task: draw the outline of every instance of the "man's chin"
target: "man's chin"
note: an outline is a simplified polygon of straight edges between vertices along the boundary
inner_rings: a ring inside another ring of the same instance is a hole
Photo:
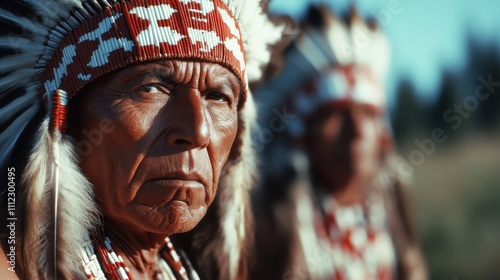
[[[136,205],[135,209],[130,209],[135,213],[131,215],[127,215],[128,219],[135,218],[135,223],[145,231],[156,232],[154,233],[170,235],[177,233],[182,233],[191,230],[199,223],[206,213],[206,207],[202,207],[194,208],[184,201],[178,200],[172,200],[161,206],[153,208],[142,205]]]
[[[176,233],[181,233],[186,232],[192,229],[202,220],[206,213],[206,208],[204,207],[194,208],[182,201],[173,200],[168,203],[168,208],[165,214],[166,216],[170,216],[168,220],[170,220],[174,228],[176,228]]]

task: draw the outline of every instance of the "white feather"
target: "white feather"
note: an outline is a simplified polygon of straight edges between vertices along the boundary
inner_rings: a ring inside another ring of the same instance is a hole
[[[48,124],[49,120],[45,119],[37,136],[38,141],[29,160],[23,179],[23,185],[28,186],[21,191],[21,201],[25,201],[25,230],[23,234],[23,260],[25,276],[29,279],[54,279],[53,265],[57,265],[58,271],[67,278],[82,277],[79,271],[78,252],[78,247],[89,242],[88,232],[92,230],[94,226],[98,224],[98,215],[93,196],[92,186],[81,172],[75,159],[73,145],[68,138],[64,138],[58,143],[59,155],[59,172],[61,176],[58,195],[59,199],[57,233],[57,261],[54,260],[54,241],[50,238],[55,235],[53,226],[55,221],[50,211],[53,205],[54,185],[53,152],[55,139],[50,135]]]

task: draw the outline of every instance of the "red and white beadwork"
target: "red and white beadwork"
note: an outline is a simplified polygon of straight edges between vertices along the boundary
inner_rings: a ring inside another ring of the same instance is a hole
[[[242,37],[237,23],[227,6],[220,0],[141,0],[117,3],[102,10],[98,15],[88,19],[65,35],[45,67],[43,73],[44,85],[40,93],[43,97],[61,88],[67,92],[69,100],[86,84],[105,74],[124,67],[130,64],[166,58],[179,59],[195,59],[222,64],[234,72],[239,78],[246,90],[245,61]]]
[[[95,240],[95,248],[91,245],[87,245],[80,249],[80,264],[88,280],[105,280],[109,278],[115,280],[133,280],[134,278],[120,255],[116,254],[111,245],[111,241],[106,237],[103,242]],[[155,280],[190,280],[188,274],[179,256],[175,250],[169,238],[165,238],[165,247],[161,250],[159,258],[159,270],[154,277]],[[192,280],[199,280],[197,273],[191,270]]]
[[[345,103],[352,102],[369,105],[379,109],[385,108],[386,100],[385,90],[380,81],[371,73],[369,69],[358,66],[350,65],[352,66],[338,66],[328,70],[315,79],[311,81],[300,90],[295,93],[293,97],[294,101],[293,103],[294,111],[301,115],[306,116],[312,113],[319,106],[330,103],[336,103],[340,104]]]
[[[52,93],[51,98],[51,105],[52,109],[51,110],[50,123],[51,131],[56,130],[65,135],[67,128],[67,110],[68,100],[67,93],[63,90],[58,89]]]
[[[323,201],[323,213],[317,212],[315,220],[316,232],[321,243],[326,245],[325,252],[329,257],[334,274],[328,279],[343,280],[369,279],[378,280],[388,280],[395,279],[394,275],[396,264],[395,250],[388,229],[386,212],[382,200],[374,198],[365,205],[357,204],[346,206],[339,206],[332,199]]]
[[[293,136],[300,138],[306,132],[307,119],[313,115],[319,107],[328,106],[345,107],[352,103],[367,105],[372,107],[378,112],[383,112],[386,106],[386,95],[384,87],[375,74],[368,68],[358,65],[340,65],[328,69],[291,94],[288,100],[287,105],[291,113],[300,117],[296,120],[290,122],[289,129]]]

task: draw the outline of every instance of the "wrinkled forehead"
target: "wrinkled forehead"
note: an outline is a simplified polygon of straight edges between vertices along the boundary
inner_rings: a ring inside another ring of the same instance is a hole
[[[201,91],[219,91],[239,97],[243,92],[243,86],[240,80],[231,70],[224,66],[217,63],[194,59],[161,59],[158,60],[132,64],[125,67],[109,73],[86,85],[75,98],[77,98],[84,92],[106,89],[121,91],[134,89],[134,87],[155,84],[159,84],[173,88],[178,86],[187,87]]]

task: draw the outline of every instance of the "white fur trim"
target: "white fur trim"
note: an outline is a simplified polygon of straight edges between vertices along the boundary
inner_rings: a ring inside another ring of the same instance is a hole
[[[247,63],[247,73],[249,82],[259,80],[262,74],[262,70],[261,67],[268,63],[270,58],[270,51],[268,50],[268,46],[277,42],[281,37],[284,27],[285,26],[276,26],[271,23],[260,7],[261,4],[259,0],[244,0],[240,1],[228,0],[223,0],[230,9],[239,23],[243,39]]]
[[[253,185],[255,173],[255,153],[251,144],[251,130],[255,122],[256,114],[252,96],[249,95],[244,108],[242,110],[241,115],[245,122],[245,130],[241,132],[242,143],[240,159],[239,163],[234,165],[225,177],[223,189],[225,191],[221,193],[221,201],[225,202],[225,205],[221,205],[223,233],[225,239],[224,250],[228,254],[230,275],[228,279],[235,279],[236,277],[241,255],[247,235],[245,226],[248,221],[245,220],[246,212],[251,210],[247,209],[249,198],[249,192]]]

